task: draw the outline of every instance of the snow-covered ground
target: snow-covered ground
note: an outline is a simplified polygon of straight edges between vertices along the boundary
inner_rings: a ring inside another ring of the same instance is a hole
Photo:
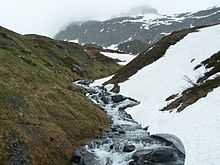
[[[121,61],[117,63],[120,65],[125,65],[129,63],[131,61],[137,56],[128,54],[117,53],[103,52],[100,53],[102,54],[113,59],[117,59]]]
[[[193,16],[193,13],[185,13],[184,15],[180,14],[167,15],[155,14],[146,14],[142,15],[132,16],[132,18],[126,19],[118,23],[135,23],[133,22],[143,23],[142,29],[144,28],[148,30],[149,29],[153,26],[157,26],[162,24],[166,25],[170,25],[174,23],[175,22],[181,22],[186,19],[188,18],[193,19],[197,19],[206,18],[219,13],[220,11],[217,11],[213,13],[208,15],[200,16]],[[197,12],[199,12],[198,10]]]
[[[217,26],[201,29],[200,32],[192,33],[175,45],[170,47],[164,56],[157,61],[141,70],[127,81],[121,84],[121,94],[140,100],[141,104],[128,110],[135,120],[139,122],[144,126],[150,125],[150,133],[169,133],[174,134],[182,140],[186,149],[186,165],[219,165],[220,161],[220,108],[220,88],[216,89],[205,98],[201,99],[197,102],[190,106],[180,113],[171,113],[158,111],[166,105],[165,99],[171,95],[179,93],[191,85],[186,81],[186,77],[195,82],[205,71],[204,67],[193,72],[193,68],[212,55],[216,53],[220,50],[220,25]],[[100,84],[103,81],[99,81]]]
[[[80,39],[70,40],[64,39],[64,41],[75,43],[80,43],[79,40]]]

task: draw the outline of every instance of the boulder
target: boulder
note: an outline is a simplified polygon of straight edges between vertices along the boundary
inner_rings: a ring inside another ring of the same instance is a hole
[[[125,145],[123,149],[123,152],[128,152],[126,153],[132,152],[136,149],[135,145]]]
[[[79,165],[101,165],[95,154],[92,153],[88,151],[87,151],[83,153],[83,157]]]
[[[121,95],[114,95],[113,97],[112,95],[112,100],[114,103],[118,103],[123,101],[127,98]]]
[[[87,86],[94,82],[94,80],[80,80],[76,82],[81,85],[86,85]]]
[[[101,100],[102,100],[104,104],[108,104],[110,102],[109,97],[103,96],[102,95]]]
[[[118,93],[120,92],[120,86],[118,84],[114,84],[114,86],[112,90],[111,91],[111,92]]]
[[[183,144],[179,138],[177,136],[169,134],[155,134],[150,136],[153,138],[159,140],[163,140],[169,143],[170,143],[183,154],[185,155],[185,149]]]
[[[80,150],[78,149],[74,151],[72,158],[72,162],[74,163],[78,163],[79,164],[81,160],[82,156]]]
[[[117,133],[122,134],[126,134],[126,131],[122,129],[121,129],[117,131],[119,132]]]
[[[148,131],[149,127],[150,126],[147,126],[143,128],[143,130]]]
[[[153,164],[168,165],[184,165],[184,160],[180,158],[179,157],[176,149],[168,146],[159,146],[161,147],[157,147],[150,149],[140,150],[135,152],[132,157],[133,161],[132,164],[141,165],[146,165],[150,164],[155,165]]]

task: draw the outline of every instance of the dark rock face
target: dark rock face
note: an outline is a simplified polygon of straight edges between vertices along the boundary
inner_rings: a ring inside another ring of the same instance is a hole
[[[133,17],[121,17],[108,20],[102,22],[100,21],[90,21],[80,24],[72,24],[68,26],[65,30],[57,34],[55,38],[60,40],[69,39],[67,40],[79,39],[80,43],[94,43],[101,46],[106,47],[113,45],[117,45],[118,50],[126,52],[135,54],[147,49],[150,45],[158,41],[167,34],[176,31],[197,26],[211,25],[213,24],[220,23],[219,16],[220,18],[220,8],[213,8],[207,10],[201,11],[194,13],[185,13],[173,16],[164,16],[148,21],[150,20],[143,21],[143,16]]]
[[[84,88],[88,92],[87,94],[90,99],[101,107],[108,114],[111,125],[111,128],[107,129],[102,137],[98,137],[87,145],[80,148],[74,152],[72,161],[74,165],[111,165],[115,164],[119,165],[123,164],[136,165],[184,165],[185,157],[185,152],[184,147],[180,140],[174,135],[164,134],[150,135],[148,131],[148,127],[143,128],[124,110],[128,107],[132,107],[139,104],[139,102],[131,98],[117,94],[112,93],[107,91],[104,87],[90,87],[90,85],[86,85],[89,81],[84,82],[79,81],[75,83]]]
[[[138,54],[138,53],[142,52],[147,49],[148,46],[150,46],[150,43],[149,45],[146,43],[142,41],[138,40],[134,39],[136,40],[129,41],[118,45],[118,50],[120,50],[120,51],[129,53],[134,54]]]

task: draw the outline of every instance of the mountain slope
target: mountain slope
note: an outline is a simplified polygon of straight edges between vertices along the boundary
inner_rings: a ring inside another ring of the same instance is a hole
[[[216,7],[216,8],[209,9],[192,13],[185,13],[173,15],[161,15],[156,13],[136,16],[130,17],[124,17],[114,18],[109,20],[103,21],[89,21],[84,23],[78,24],[74,24],[69,25],[66,29],[58,33],[55,37],[56,39],[65,40],[63,39],[72,40],[77,40],[81,43],[93,43],[105,47],[111,47],[124,52],[136,54],[142,52],[152,44],[158,41],[166,35],[178,30],[199,26],[209,25],[213,24],[220,23],[219,16],[220,18],[220,8]]]
[[[72,153],[74,149],[83,143],[99,134],[108,125],[105,114],[97,107],[89,102],[84,96],[82,90],[75,86],[72,86],[72,81],[89,78],[94,79],[109,75],[115,72],[120,67],[113,60],[100,54],[98,49],[90,47],[82,47],[76,44],[60,41],[56,41],[42,36],[30,35],[25,36],[17,34],[0,26],[0,124],[0,164],[33,164],[44,165],[55,164],[59,165],[69,164]]]
[[[138,121],[145,126],[150,126],[149,132],[154,133],[167,133],[174,134],[182,140],[186,148],[186,165],[192,165],[197,164],[204,165],[211,164],[216,165],[220,162],[219,141],[220,135],[218,130],[220,125],[219,100],[220,89],[219,66],[219,57],[220,46],[219,48],[220,25],[201,28],[194,28],[184,34],[185,31],[174,32],[157,43],[144,53],[137,57],[131,62],[118,71],[115,76],[108,78],[109,80],[104,79],[101,83],[104,83],[109,89],[112,85],[108,87],[109,83],[113,83],[117,89],[123,95],[129,96],[136,99],[142,103],[138,106],[134,107],[128,111],[136,121]],[[176,36],[182,36],[177,41],[168,39]],[[156,54],[150,54],[155,52],[159,54],[156,59],[150,59]],[[181,113],[169,113],[165,111],[177,112]],[[133,68],[132,74],[127,74]],[[165,48],[164,50],[160,48]]]

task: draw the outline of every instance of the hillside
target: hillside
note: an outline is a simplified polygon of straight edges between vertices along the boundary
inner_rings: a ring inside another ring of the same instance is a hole
[[[38,165],[64,165],[70,163],[71,156],[75,148],[101,133],[103,129],[108,126],[107,120],[104,112],[90,102],[84,95],[84,91],[75,86],[72,86],[72,81],[80,79],[97,79],[114,73],[120,66],[113,60],[100,54],[100,51],[93,47],[83,47],[77,44],[53,40],[46,37],[35,35],[26,35],[24,36],[0,27],[0,126],[0,164],[21,165],[37,164]]]
[[[186,150],[186,165],[192,165],[197,164],[204,165],[211,164],[216,165],[220,162],[219,141],[220,136],[219,132],[220,118],[219,108],[220,70],[219,66],[220,52],[219,42],[220,30],[220,25],[213,25],[215,26],[198,27],[175,32],[163,38],[147,50],[142,53],[112,76],[97,82],[100,86],[103,82],[109,90],[118,92],[123,95],[131,97],[140,101],[140,105],[133,107],[127,111],[133,118],[144,126],[149,126],[150,133],[165,133],[174,134],[182,140]]]
[[[219,16],[220,18],[220,10],[219,6],[214,8],[208,9],[200,11],[193,13],[181,13],[173,15],[162,15],[158,13],[153,13],[141,15],[114,18],[109,20],[101,21],[89,21],[82,23],[73,23],[68,26],[63,30],[58,33],[54,38],[61,40],[76,40],[82,43],[91,43],[99,45],[103,47],[108,47],[128,53],[136,54],[141,52],[147,49],[151,45],[155,43],[165,36],[175,31],[200,26],[210,25],[220,23]]]

